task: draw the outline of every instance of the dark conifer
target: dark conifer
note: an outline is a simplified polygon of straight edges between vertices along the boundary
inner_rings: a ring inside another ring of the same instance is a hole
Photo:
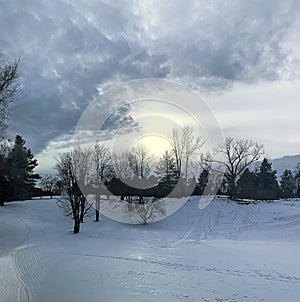
[[[264,158],[259,169],[256,173],[257,189],[257,199],[268,200],[270,200],[275,199],[279,197],[279,188],[276,176],[276,170],[272,170],[272,163],[270,162],[265,158]]]
[[[289,198],[294,196],[295,195],[296,185],[295,178],[292,172],[291,171],[286,169],[281,176],[280,185],[280,187],[281,197],[285,198]]]
[[[237,183],[237,197],[243,199],[255,199],[256,197],[256,185],[255,176],[247,167],[239,179]]]
[[[35,174],[34,170],[38,164],[31,151],[25,147],[25,140],[21,136],[17,135],[15,139],[14,145],[11,151],[7,157],[7,165],[9,173],[8,177],[11,185],[12,195],[12,199],[17,200],[23,200],[31,197],[34,191],[34,187],[37,180],[41,178],[39,174]]]

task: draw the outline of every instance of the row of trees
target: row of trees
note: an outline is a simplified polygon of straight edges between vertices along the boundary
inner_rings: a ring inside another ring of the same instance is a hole
[[[145,217],[150,213],[164,213],[163,209],[155,209],[155,200],[167,196],[180,197],[195,194],[228,194],[231,198],[252,199],[274,199],[280,197],[286,198],[300,195],[300,164],[295,173],[288,170],[284,172],[278,185],[276,177],[276,171],[272,170],[272,165],[267,159],[263,160],[259,167],[254,167],[264,153],[263,146],[249,140],[235,140],[229,137],[215,150],[215,154],[201,154],[201,149],[205,142],[200,136],[195,135],[192,128],[186,126],[181,129],[173,129],[169,138],[171,149],[165,152],[158,162],[154,162],[154,157],[145,146],[139,145],[134,148],[116,153],[112,153],[103,145],[97,144],[92,148],[83,149],[78,146],[71,151],[61,155],[57,163],[56,168],[59,174],[59,178],[47,175],[41,180],[40,185],[46,195],[58,194],[63,193],[68,203],[67,209],[74,219],[74,232],[79,233],[80,225],[91,206],[86,197],[89,193],[94,195],[95,213],[95,220],[99,222],[101,194],[114,194],[119,195],[130,204],[148,205]],[[21,136],[17,135],[12,145],[3,139],[11,106],[16,99],[16,93],[19,86],[18,75],[19,59],[0,66],[0,205],[7,201],[27,199],[37,194],[36,181],[42,178],[34,172],[37,162],[32,153],[25,145],[25,141]],[[194,163],[199,161],[198,171],[202,170],[197,180],[192,170]]]
[[[280,198],[300,197],[300,176],[299,165],[294,173],[290,170],[285,170],[280,178],[280,183],[277,182],[276,171],[272,169],[272,164],[266,159],[264,159],[259,169],[252,171],[246,169],[238,181],[237,186],[237,192],[236,197],[244,199],[256,199],[268,200]]]
[[[92,148],[83,149],[78,146],[72,151],[61,155],[56,167],[62,180],[65,194],[71,205],[72,212],[77,215],[76,219],[82,222],[86,211],[86,194],[93,194],[95,205],[95,220],[99,221],[101,195],[106,193],[107,197],[111,194],[119,195],[121,199],[133,204],[149,204],[149,199],[155,204],[155,200],[166,196],[179,197],[195,194],[199,195],[206,194],[227,194],[233,199],[260,199],[264,200],[295,196],[300,192],[297,188],[299,177],[294,175],[291,171],[286,171],[281,177],[280,186],[277,181],[276,172],[272,168],[271,163],[265,158],[258,166],[258,162],[264,153],[263,146],[249,140],[235,140],[229,137],[225,139],[225,143],[217,148],[214,155],[200,153],[200,149],[203,144],[203,140],[193,134],[193,130],[185,126],[182,130],[174,129],[170,138],[171,150],[165,152],[158,162],[154,162],[154,157],[145,146],[139,145],[131,149],[113,153],[103,145],[97,144]],[[200,164],[198,168],[201,172],[197,179],[192,171],[197,157]]]
[[[251,141],[243,139],[238,140],[228,137],[225,141],[224,145],[220,145],[216,150],[216,154],[214,158],[210,154],[206,155],[202,155],[202,166],[204,169],[199,178],[196,189],[197,194],[201,193],[206,185],[210,188],[214,184],[208,184],[207,181],[209,173],[214,172],[222,178],[221,184],[218,193],[228,195],[232,198],[269,200],[279,198],[300,197],[300,163],[298,164],[294,173],[289,170],[285,170],[278,184],[276,173],[272,168],[271,162],[264,158],[260,165],[257,164],[260,158],[264,153],[263,146]]]
[[[38,194],[38,190],[35,186],[36,181],[41,177],[33,171],[38,164],[30,149],[25,146],[25,141],[21,136],[17,135],[13,144],[4,139],[7,122],[13,104],[17,99],[17,93],[19,86],[18,70],[19,68],[20,59],[16,60],[13,60],[0,65],[0,205],[4,205],[5,202],[13,200],[21,200],[26,199]]]
[[[84,217],[86,210],[86,199],[78,198],[78,188],[83,197],[89,194],[94,194],[95,212],[95,220],[99,221],[101,193],[108,195],[113,194],[121,196],[121,200],[126,200],[128,203],[144,205],[149,208],[149,212],[153,212],[149,205],[149,201],[155,208],[155,199],[149,197],[161,198],[167,195],[177,186],[173,196],[182,196],[188,193],[186,183],[188,183],[189,173],[193,155],[199,150],[203,143],[202,139],[194,135],[192,128],[186,126],[181,130],[173,129],[170,139],[172,148],[171,151],[167,151],[157,163],[155,163],[153,154],[143,145],[138,145],[129,150],[125,150],[113,153],[103,145],[97,144],[93,147],[83,148],[76,146],[72,151],[62,154],[58,160],[56,168],[63,182],[64,192],[65,197],[71,206],[74,221],[83,222],[78,217]],[[74,232],[78,232],[78,226],[75,231],[75,223],[74,225]]]

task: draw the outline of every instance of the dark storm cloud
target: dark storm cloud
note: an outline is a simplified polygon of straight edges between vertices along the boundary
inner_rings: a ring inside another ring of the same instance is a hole
[[[219,89],[237,81],[254,82],[264,80],[271,81],[295,76],[293,67],[297,62],[292,53],[285,45],[285,39],[299,9],[296,1],[218,1],[199,1],[185,0],[163,1],[83,1],[54,0],[50,1],[30,0],[12,0],[1,3],[0,20],[0,50],[3,60],[22,54],[21,72],[23,90],[12,116],[11,131],[22,133],[35,152],[42,150],[49,141],[63,134],[71,134],[83,110],[98,94],[97,88],[105,87],[111,83],[137,78],[156,77],[175,79],[194,87],[202,87],[208,89]],[[128,107],[121,118],[118,114],[107,120],[106,128],[125,127],[134,124]],[[108,114],[112,104],[103,104],[103,114]]]

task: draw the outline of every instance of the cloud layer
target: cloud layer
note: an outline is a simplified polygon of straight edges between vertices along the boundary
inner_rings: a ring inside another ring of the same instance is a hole
[[[50,1],[30,0],[10,0],[1,4],[0,19],[0,49],[2,61],[22,55],[21,72],[23,89],[12,116],[11,133],[20,132],[27,140],[34,152],[40,152],[52,140],[65,134],[72,134],[83,110],[102,90],[120,81],[148,77],[156,77],[176,80],[193,88],[205,90],[221,90],[237,82],[252,83],[266,81],[290,80],[298,77],[297,71],[298,61],[288,40],[288,35],[299,13],[299,1],[293,0],[240,1],[236,0],[226,1],[217,0],[209,1],[185,0],[163,1],[141,1],[54,0]],[[125,118],[117,116],[115,120],[110,119],[105,127],[123,127],[132,122],[128,108],[121,111]],[[104,108],[109,108],[111,104],[103,104]]]

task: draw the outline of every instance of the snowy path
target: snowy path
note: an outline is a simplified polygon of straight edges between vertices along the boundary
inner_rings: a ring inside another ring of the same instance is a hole
[[[42,201],[12,203],[0,210],[0,222],[6,226],[0,232],[1,237],[0,256],[0,302],[30,302],[101,301],[105,302],[166,301],[281,301],[298,302],[300,295],[300,267],[299,263],[300,247],[300,207],[296,201],[244,206],[222,201],[214,202],[202,211],[198,211],[196,201],[187,203],[182,209],[166,220],[147,226],[124,225],[105,218],[98,224],[90,220],[85,223],[81,233],[75,237],[71,232],[71,219],[64,217],[54,201]],[[10,236],[18,234],[16,238]]]

